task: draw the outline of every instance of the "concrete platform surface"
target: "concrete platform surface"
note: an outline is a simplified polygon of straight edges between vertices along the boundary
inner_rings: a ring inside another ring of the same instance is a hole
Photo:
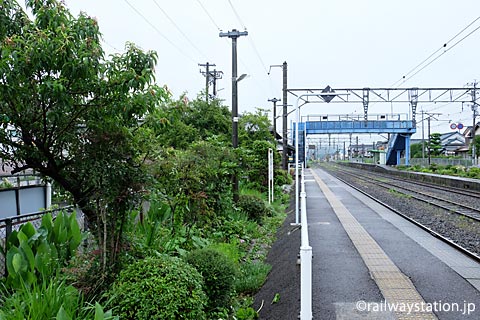
[[[305,176],[310,244],[313,250],[313,319],[480,319],[480,265],[389,210],[319,169],[308,169]]]

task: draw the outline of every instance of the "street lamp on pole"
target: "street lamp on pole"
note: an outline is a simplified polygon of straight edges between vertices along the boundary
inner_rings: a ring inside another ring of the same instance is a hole
[[[232,31],[224,33],[225,32],[220,32],[219,35],[221,37],[227,37],[232,39],[232,142],[233,148],[238,148],[238,100],[237,83],[247,76],[243,74],[237,78],[237,39],[241,36],[247,36],[249,32],[245,31],[242,32],[234,29]],[[235,172],[233,179],[233,194],[234,202],[237,202],[239,198],[238,189],[239,188],[238,181],[238,177]]]

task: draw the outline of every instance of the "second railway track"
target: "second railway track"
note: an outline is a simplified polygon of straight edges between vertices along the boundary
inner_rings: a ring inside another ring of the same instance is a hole
[[[425,183],[418,184],[414,181],[409,179],[405,180],[397,177],[359,169],[350,169],[340,165],[326,164],[321,167],[349,185],[393,210],[404,217],[466,254],[480,261],[480,205],[479,196],[475,193],[451,188],[432,186]],[[416,192],[420,191],[423,195]]]

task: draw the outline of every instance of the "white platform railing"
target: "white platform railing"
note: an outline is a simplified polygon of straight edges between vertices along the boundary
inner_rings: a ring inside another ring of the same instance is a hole
[[[300,258],[301,267],[300,274],[300,282],[301,295],[300,299],[301,303],[300,310],[300,320],[308,320],[312,319],[312,248],[309,244],[306,199],[305,183],[304,174],[305,169],[302,165],[301,178],[300,207],[301,215],[301,235]]]

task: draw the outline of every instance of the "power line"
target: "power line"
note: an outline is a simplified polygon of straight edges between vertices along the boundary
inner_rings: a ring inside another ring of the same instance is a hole
[[[160,7],[160,6],[156,0],[153,0],[153,1],[160,11],[162,11],[162,12],[173,25],[177,30],[189,43],[196,51],[205,58],[206,58],[206,56],[190,39],[180,28],[175,22],[167,13],[164,9]]]
[[[434,59],[427,64],[404,81],[405,82],[407,81],[423,70],[437,60],[446,53],[452,49],[457,45],[468,37],[479,29],[480,29],[480,26],[478,26],[478,27],[461,39],[453,45],[447,49]]]
[[[130,7],[133,10],[148,24],[165,40],[169,43],[180,52],[180,53],[193,62],[196,63],[195,59],[194,59],[186,53],[179,47],[162,33],[156,26],[152,23],[139,11],[127,0],[124,0]]]
[[[235,15],[238,21],[241,25],[244,30],[246,30],[245,24],[243,22],[238,13],[233,5],[234,4],[230,1],[232,0],[228,0],[229,3],[231,8]]]
[[[252,37],[250,36],[248,39],[251,46],[254,52],[263,68],[265,72],[265,74],[268,74],[268,69],[267,71],[266,65],[263,60],[254,42]],[[244,22],[243,21],[234,6],[231,0],[228,0],[230,6],[237,19],[240,24],[245,30],[247,29]],[[270,89],[273,95],[273,90],[271,80],[269,77],[270,87]]]
[[[199,5],[200,5],[207,16],[208,16],[210,20],[215,26],[220,32],[221,30],[220,28],[213,18],[209,13],[208,11],[203,5],[200,1],[201,0],[196,0]],[[227,41],[229,40],[224,39]]]
[[[116,48],[116,47],[112,45],[103,38],[102,37],[102,42],[106,44],[108,46],[115,51],[119,53],[120,52],[122,51]]]
[[[480,15],[470,23],[444,44],[425,59],[413,68],[406,74],[400,79],[390,86],[393,87],[403,80],[403,83],[407,81],[423,70],[439,58],[444,54],[455,47],[455,46],[461,42],[480,28],[478,27],[457,42],[452,46],[447,49],[434,59],[417,71],[412,75],[410,77],[406,78],[408,76],[422,65],[429,60],[438,53],[438,52],[447,47],[447,45],[480,19]]]

